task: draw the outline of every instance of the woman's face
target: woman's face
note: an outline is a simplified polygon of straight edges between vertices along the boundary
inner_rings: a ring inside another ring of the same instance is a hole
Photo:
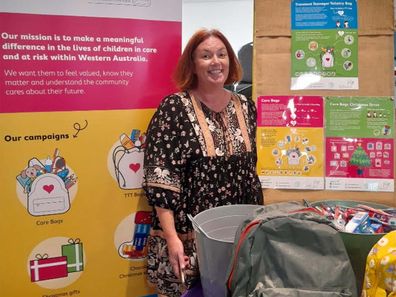
[[[229,72],[229,57],[226,48],[224,44],[221,40],[216,37],[211,36],[200,44],[195,50],[193,55],[194,65],[194,72],[197,76],[198,80],[198,85],[217,84],[223,86],[228,76]]]

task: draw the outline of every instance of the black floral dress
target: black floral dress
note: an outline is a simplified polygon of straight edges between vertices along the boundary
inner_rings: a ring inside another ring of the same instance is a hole
[[[167,257],[166,242],[162,235],[161,227],[154,206],[173,210],[176,230],[184,245],[186,255],[190,257],[190,266],[187,272],[186,283],[188,288],[199,276],[193,239],[193,228],[186,215],[190,213],[193,217],[200,212],[213,207],[231,204],[262,204],[263,200],[261,186],[256,171],[256,109],[253,101],[247,99],[242,95],[233,94],[227,106],[221,112],[214,112],[187,92],[182,92],[165,97],[149,124],[147,136],[148,144],[145,152],[144,169],[145,173],[144,188],[149,204],[153,206],[153,221],[151,233],[148,242],[148,279],[157,286],[158,292],[170,296],[179,296],[182,290],[179,282],[173,273]]]

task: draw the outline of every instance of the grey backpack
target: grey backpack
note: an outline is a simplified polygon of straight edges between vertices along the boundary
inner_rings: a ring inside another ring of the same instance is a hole
[[[287,203],[281,203],[264,207],[258,215],[252,220],[247,220],[241,224],[235,238],[233,249],[233,257],[229,267],[227,285],[229,296],[236,297],[279,297],[283,296],[298,297],[357,297],[356,279],[346,250],[339,233],[326,218],[315,213],[313,209],[303,209],[299,205]]]

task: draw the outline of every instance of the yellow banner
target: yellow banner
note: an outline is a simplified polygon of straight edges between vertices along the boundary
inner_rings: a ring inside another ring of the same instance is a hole
[[[144,296],[153,292],[145,285],[146,262],[145,257],[147,252],[145,245],[150,223],[149,208],[141,188],[146,129],[154,110],[116,110],[112,111],[95,111],[0,114],[1,139],[0,146],[1,165],[0,173],[3,203],[0,213],[3,222],[0,226],[0,231],[6,240],[1,245],[2,259],[1,271],[2,279],[2,295],[12,297],[24,292],[30,296],[125,296],[132,293],[136,296]]]

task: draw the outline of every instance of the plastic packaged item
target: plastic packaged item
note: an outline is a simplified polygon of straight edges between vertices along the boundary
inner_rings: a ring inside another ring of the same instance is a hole
[[[343,210],[339,206],[335,206],[334,211],[334,220],[333,222],[337,229],[341,230],[339,231],[344,231],[346,224],[346,218]]]
[[[382,210],[371,207],[363,204],[360,204],[357,206],[369,212],[368,213],[370,218],[374,218],[386,223],[388,223],[391,217],[391,215]]]
[[[359,226],[361,225],[360,229],[361,228],[365,228],[363,226],[363,224],[366,224],[369,217],[368,213],[366,212],[357,212],[353,217],[345,226],[345,232],[356,233],[362,233],[360,232],[359,231]]]
[[[373,229],[374,233],[384,233],[384,229],[382,224],[376,223],[371,223],[371,228]]]

